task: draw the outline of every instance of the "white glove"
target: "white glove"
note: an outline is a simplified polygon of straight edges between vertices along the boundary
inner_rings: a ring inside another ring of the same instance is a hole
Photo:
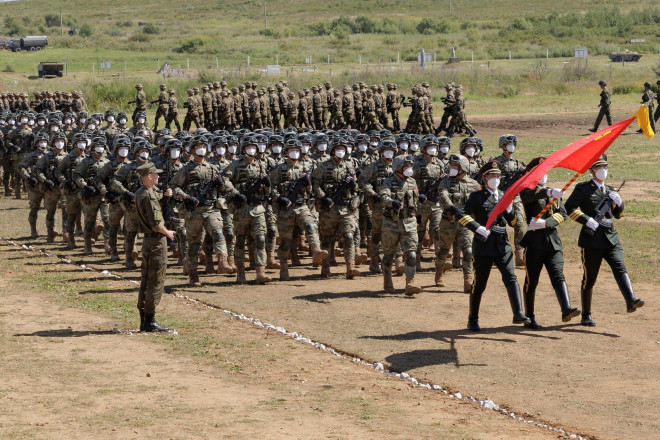
[[[476,233],[480,235],[485,239],[487,239],[490,234],[490,230],[489,230],[482,226],[479,226],[477,230],[476,229]]]
[[[550,197],[558,199],[562,198],[564,196],[564,192],[559,189],[555,188],[548,188],[547,192],[547,196]]]
[[[589,219],[586,224],[586,228],[587,227],[594,231],[598,228],[599,224],[599,223],[592,218],[589,218]]]
[[[619,207],[622,205],[622,200],[618,192],[614,191],[608,193],[608,195],[611,200]]]
[[[506,211],[507,213],[511,213],[513,209],[513,205],[512,203],[507,207]]]
[[[541,219],[537,220],[533,219],[529,222],[528,230],[535,230],[547,228],[547,223],[545,220]]]

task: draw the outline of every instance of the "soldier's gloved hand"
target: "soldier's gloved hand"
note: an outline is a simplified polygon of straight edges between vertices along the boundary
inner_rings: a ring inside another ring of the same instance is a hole
[[[457,208],[453,205],[452,205],[447,208],[447,212],[454,216],[455,216],[459,213],[458,212]]]
[[[218,177],[214,180],[215,184],[215,187],[219,189],[223,188],[224,184],[224,179]]]
[[[128,190],[125,194],[124,192],[124,196],[129,199],[130,202],[133,202],[135,199],[135,194],[129,191]]]
[[[608,195],[611,200],[619,207],[622,205],[622,200],[618,192],[614,191],[611,191]]]
[[[51,180],[45,180],[44,183],[46,187],[48,190],[52,190],[53,189],[55,185],[53,181]]]
[[[346,183],[350,184],[355,182],[355,180],[354,176],[349,176],[351,175],[347,176],[345,180],[346,182]]]
[[[560,189],[554,188],[548,188],[547,191],[547,196],[550,197],[558,199],[562,198],[564,196],[564,192]]]
[[[96,192],[96,188],[90,185],[85,185],[84,189],[87,195],[88,194],[90,196],[95,194]]]
[[[34,177],[30,177],[28,180],[29,184],[33,187],[37,185],[38,183],[38,179]]]
[[[199,200],[196,198],[192,196],[187,196],[184,201],[185,205],[190,209],[194,209],[199,203]]]
[[[239,207],[244,205],[247,201],[247,197],[244,195],[240,193],[236,195],[233,200],[234,204]]]
[[[419,198],[419,202],[422,204],[427,201],[428,198],[427,197],[425,194],[420,194]]]
[[[305,186],[311,186],[312,184],[311,177],[307,175],[306,175],[302,177],[301,176],[302,182],[303,180]]]
[[[593,231],[597,231],[595,230],[599,227],[599,223],[592,218],[589,218],[585,226],[592,230]]]
[[[373,199],[377,202],[381,201],[382,198],[378,193],[374,193],[372,196]]]
[[[270,180],[268,176],[267,175],[263,175],[265,176],[260,177],[260,181],[263,185],[270,186]]]
[[[533,219],[529,222],[528,230],[534,230],[543,229],[547,228],[547,223],[545,220],[541,219],[537,220]]]
[[[327,209],[331,208],[334,204],[333,200],[329,197],[325,197],[323,200],[323,206]]]
[[[287,198],[283,196],[279,196],[278,198],[278,202],[282,208],[287,208],[291,205],[292,201]]]
[[[513,210],[513,205],[512,203],[507,207],[506,212],[507,213],[511,213]]]
[[[490,234],[490,230],[489,230],[482,226],[479,226],[476,231],[476,233],[482,237],[483,237],[484,240],[488,238]]]
[[[399,211],[402,207],[403,206],[401,202],[396,200],[393,200],[391,203],[392,209],[396,211]]]

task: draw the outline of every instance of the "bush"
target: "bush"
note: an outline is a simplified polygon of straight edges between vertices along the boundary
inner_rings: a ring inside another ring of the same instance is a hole
[[[142,30],[144,34],[153,35],[159,34],[160,32],[160,28],[156,25],[152,23],[149,23],[145,24]]]
[[[628,85],[618,85],[613,88],[613,94],[628,94],[635,93],[639,91],[639,87],[638,87],[634,85],[626,84]]]
[[[259,30],[259,34],[265,36],[269,37],[276,38],[276,39],[281,37],[281,34],[277,31],[271,28],[265,28],[267,29],[263,29]]]
[[[14,17],[7,15],[4,19],[4,23],[6,30],[7,35],[14,36],[18,36],[24,33],[24,29],[22,24],[17,21]]]
[[[441,33],[448,33],[451,29],[451,24],[444,19],[439,19],[431,18],[423,18],[417,26],[417,31],[421,34],[427,35]]]
[[[150,36],[144,33],[134,33],[128,40],[132,42],[145,43],[150,41]]]
[[[115,24],[120,27],[132,27],[133,24],[132,21],[128,20],[126,21],[119,21]]]
[[[94,32],[94,28],[88,23],[84,23],[78,30],[78,35],[82,37],[90,37]]]
[[[182,53],[196,53],[205,45],[205,41],[202,38],[196,37],[190,38],[184,41],[179,47],[174,49],[175,52]]]
[[[13,73],[15,71],[13,66],[10,64],[6,64],[2,71],[6,73]]]
[[[45,22],[47,27],[57,27],[61,26],[61,23],[59,14],[51,13],[45,15]]]

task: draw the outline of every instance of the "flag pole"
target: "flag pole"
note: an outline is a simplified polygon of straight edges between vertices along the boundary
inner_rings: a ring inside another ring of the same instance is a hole
[[[549,210],[552,205],[556,202],[557,198],[552,198],[541,211],[533,220],[537,221]],[[572,177],[570,181],[565,184],[561,191],[564,192],[580,177],[583,173],[578,172]]]

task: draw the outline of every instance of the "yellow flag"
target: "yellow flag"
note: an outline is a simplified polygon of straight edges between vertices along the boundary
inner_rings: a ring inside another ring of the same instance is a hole
[[[633,115],[637,118],[637,122],[639,127],[648,138],[654,138],[654,132],[651,127],[650,120],[649,108],[645,105],[641,105],[637,112]]]

